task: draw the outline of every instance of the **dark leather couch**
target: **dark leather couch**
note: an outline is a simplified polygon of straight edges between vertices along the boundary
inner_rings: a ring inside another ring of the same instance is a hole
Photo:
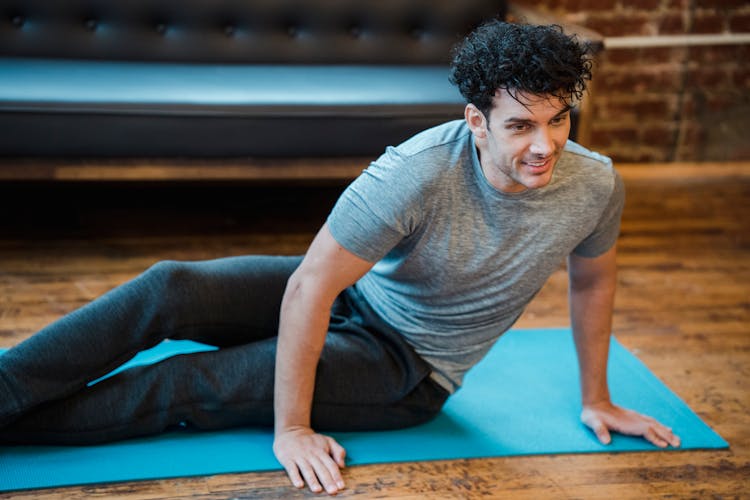
[[[83,158],[334,157],[371,156],[429,126],[462,116],[464,101],[446,77],[451,48],[463,35],[486,19],[507,16],[506,2],[499,0],[0,0],[0,157]]]
[[[461,116],[464,102],[446,78],[450,47],[466,32],[487,18],[505,15],[505,2],[495,0],[67,0],[0,0],[0,155],[48,157],[220,157],[338,156],[371,155],[425,127]]]

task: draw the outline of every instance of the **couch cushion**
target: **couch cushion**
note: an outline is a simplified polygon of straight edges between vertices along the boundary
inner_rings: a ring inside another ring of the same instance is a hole
[[[0,62],[0,127],[8,133],[0,134],[0,154],[7,156],[244,156],[339,156],[379,154],[386,145],[394,144],[427,127],[462,116],[464,102],[457,90],[448,82],[446,66],[340,65],[251,65],[162,63],[4,58]]]

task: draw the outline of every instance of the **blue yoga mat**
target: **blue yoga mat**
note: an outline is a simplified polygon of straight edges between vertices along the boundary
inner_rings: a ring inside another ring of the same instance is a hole
[[[594,435],[579,422],[580,403],[576,357],[570,329],[517,329],[505,334],[482,361],[467,374],[463,388],[451,397],[440,415],[428,424],[399,431],[339,433],[332,434],[347,449],[349,465],[390,462],[544,454],[660,450],[641,439],[614,434],[609,446],[600,445]],[[267,429],[236,429],[217,432],[174,431],[160,436],[89,447],[11,446],[0,447],[0,491],[112,482],[281,469],[272,453],[272,432]],[[712,430],[638,360],[613,339],[611,347],[609,377],[612,395],[615,402],[652,416],[672,427],[682,440],[682,449],[727,448],[728,444]],[[127,366],[154,362],[177,353],[210,349],[206,346],[184,341],[168,341],[134,358]]]

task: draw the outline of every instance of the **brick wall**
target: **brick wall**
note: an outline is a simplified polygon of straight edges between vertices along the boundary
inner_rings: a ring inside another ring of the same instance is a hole
[[[750,155],[750,47],[746,44],[680,47],[607,48],[599,57],[595,69],[590,114],[591,134],[587,146],[609,155],[618,161],[660,161],[749,160]],[[574,23],[594,29],[606,37],[701,34],[750,33],[750,0],[531,0],[522,3]]]

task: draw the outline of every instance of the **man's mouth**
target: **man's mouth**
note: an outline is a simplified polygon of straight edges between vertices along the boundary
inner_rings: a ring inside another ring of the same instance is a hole
[[[523,162],[523,166],[524,165],[534,172],[542,172],[546,171],[551,163],[551,158],[542,161],[540,160],[531,162],[527,161]]]

